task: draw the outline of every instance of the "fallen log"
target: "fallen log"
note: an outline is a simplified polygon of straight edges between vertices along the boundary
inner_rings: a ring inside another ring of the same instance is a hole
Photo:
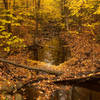
[[[62,80],[61,80],[57,79],[59,80],[54,80],[54,83],[59,85],[63,84],[61,85],[70,85],[80,87],[86,88],[92,90],[99,92],[100,92],[100,70],[98,70],[91,72],[91,73],[84,77],[78,77],[74,78],[76,77],[70,78],[70,75],[67,79],[67,76],[66,79]]]
[[[38,64],[40,67],[40,64],[38,62],[34,65],[33,63],[33,67],[30,67],[25,65],[17,64],[13,62],[7,60],[1,59],[0,58],[0,62],[2,62],[6,63],[11,64],[18,67],[30,70],[39,71],[47,73],[56,75],[60,75],[64,73],[63,72],[61,69],[60,71],[58,67],[53,65],[49,65],[45,63],[42,63],[40,68],[39,66],[38,68]],[[43,64],[43,65],[42,66],[42,64]]]

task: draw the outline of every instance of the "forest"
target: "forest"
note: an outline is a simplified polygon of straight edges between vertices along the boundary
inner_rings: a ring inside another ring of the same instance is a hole
[[[100,0],[0,0],[0,100],[100,100]]]

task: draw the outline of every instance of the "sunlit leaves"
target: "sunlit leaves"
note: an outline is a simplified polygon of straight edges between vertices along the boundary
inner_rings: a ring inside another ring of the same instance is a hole
[[[4,47],[4,51],[9,52],[10,51],[10,47],[6,47],[5,49]]]
[[[5,27],[4,26],[0,26],[0,32],[4,31],[5,29]]]
[[[12,26],[20,26],[20,23],[12,23]]]
[[[97,6],[98,6],[99,2],[96,1],[98,0],[65,0],[68,2],[64,5],[66,6],[70,9],[68,10],[71,10],[71,17],[73,15],[80,16],[81,13],[87,14],[85,13],[87,10],[87,13],[93,13],[94,9],[95,11]],[[81,11],[79,10],[84,9]],[[98,11],[97,10],[97,12],[98,12]]]
[[[4,50],[4,51],[8,52],[13,48],[24,47],[24,43],[23,45],[24,40],[16,36],[15,35],[14,37],[12,33],[8,33],[7,31],[3,31],[0,35],[0,42],[1,40],[0,44],[0,48],[1,46]]]
[[[65,5],[68,6],[71,11],[72,16],[73,15],[78,14],[79,11],[81,6],[82,6],[83,2],[83,0],[69,0],[67,4]]]
[[[23,41],[25,41],[23,39],[19,38],[19,37],[14,35],[14,33],[10,32],[9,33],[7,29],[7,25],[8,25],[12,26],[10,27],[15,26],[20,26],[21,24],[20,25],[19,20],[22,20],[22,17],[18,16],[16,16],[13,14],[13,10],[9,9],[10,10],[5,9],[1,11],[0,14],[0,49],[1,47],[3,51],[8,52],[12,50],[13,49],[19,48],[20,47],[24,47]]]
[[[0,21],[2,24],[3,25],[7,24],[8,22],[8,24],[12,22],[10,21],[8,21],[4,19],[0,19]]]
[[[56,20],[60,18],[61,18],[60,6],[58,2],[59,0],[58,1],[50,0],[45,0],[39,12],[40,12],[41,16],[43,16],[46,20],[47,18],[53,20],[51,19],[56,19]]]
[[[95,14],[100,14],[100,2],[97,9],[94,13]]]

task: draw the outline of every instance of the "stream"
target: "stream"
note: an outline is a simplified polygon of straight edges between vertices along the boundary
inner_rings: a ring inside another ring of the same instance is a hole
[[[44,43],[43,48],[39,49],[38,59],[41,61],[45,62],[49,64],[55,65],[59,65],[59,64],[64,62],[64,61],[69,59],[70,55],[70,53],[69,48],[64,47],[65,44],[63,40],[57,35],[58,36],[54,36],[50,38],[48,36],[48,40]]]

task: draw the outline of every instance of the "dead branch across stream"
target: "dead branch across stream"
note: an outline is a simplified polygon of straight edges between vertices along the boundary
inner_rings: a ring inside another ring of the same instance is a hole
[[[0,58],[0,62],[2,62],[6,63],[11,64],[18,67],[30,70],[39,71],[40,71],[51,74],[58,75],[60,75],[64,72],[57,70],[56,71],[54,67],[56,66],[53,67],[52,65],[48,67],[45,67],[49,65],[45,64],[42,66],[38,68],[38,62],[36,66],[33,65],[33,67],[30,67],[25,65],[17,64],[13,62],[7,60],[1,59]]]

